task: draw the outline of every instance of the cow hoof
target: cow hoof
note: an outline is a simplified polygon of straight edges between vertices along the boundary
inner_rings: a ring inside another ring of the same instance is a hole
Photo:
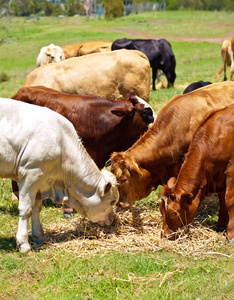
[[[73,212],[71,212],[67,211],[63,213],[64,218],[69,219],[73,218]]]
[[[28,243],[24,243],[19,245],[19,249],[21,253],[30,254],[31,253],[31,249]]]
[[[42,244],[46,242],[47,240],[46,236],[42,236],[42,237],[37,238],[39,237],[34,237],[34,242],[37,244]]]
[[[227,227],[224,227],[220,226],[222,227],[217,227],[216,230],[216,232],[220,233],[226,231],[227,229]]]

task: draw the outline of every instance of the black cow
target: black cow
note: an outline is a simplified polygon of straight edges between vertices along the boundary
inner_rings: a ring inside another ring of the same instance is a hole
[[[203,87],[207,85],[212,84],[211,82],[197,81],[198,82],[194,82],[187,86],[184,91],[183,94],[185,94],[197,89]]]
[[[115,40],[112,44],[111,50],[118,50],[123,48],[131,50],[138,50],[143,52],[149,59],[152,70],[152,76],[153,90],[156,90],[155,86],[155,82],[157,74],[157,70],[161,69],[166,76],[168,81],[168,87],[173,87],[176,76],[175,70],[176,62],[175,57],[170,44],[167,40],[163,39],[156,40],[150,39],[130,39],[124,38],[122,39]]]

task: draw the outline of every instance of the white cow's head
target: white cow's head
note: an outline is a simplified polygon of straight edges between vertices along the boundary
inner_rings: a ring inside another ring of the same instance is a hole
[[[101,171],[103,175],[98,188],[96,192],[92,197],[92,204],[87,207],[88,216],[93,223],[97,223],[101,226],[105,226],[105,225],[109,226],[113,223],[114,219],[113,211],[113,207],[119,200],[119,195],[116,178],[113,174],[104,168]]]
[[[37,67],[50,63],[58,62],[64,60],[65,58],[65,56],[61,47],[57,46],[53,45],[55,44],[51,44],[42,48],[41,48],[40,52],[37,58]]]
[[[78,195],[75,187],[73,186],[68,189],[69,197],[67,198],[68,200],[66,203],[70,206],[76,209],[78,213],[85,217],[89,218],[93,223],[97,223],[101,226],[110,226],[114,220],[113,210],[113,206],[119,201],[119,194],[117,186],[117,181],[115,175],[108,171],[107,169],[103,168],[101,171],[102,175],[97,188],[94,192],[84,192]]]

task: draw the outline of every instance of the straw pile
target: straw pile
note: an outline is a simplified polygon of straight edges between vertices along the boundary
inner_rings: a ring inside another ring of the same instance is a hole
[[[77,214],[71,219],[67,220],[62,218],[55,224],[44,225],[44,229],[48,240],[46,244],[40,247],[34,246],[39,249],[45,248],[49,250],[51,247],[67,251],[71,251],[72,255],[81,256],[99,253],[105,253],[113,251],[118,251],[122,253],[132,251],[157,251],[161,250],[172,251],[179,253],[184,256],[192,256],[194,257],[206,254],[208,255],[217,254],[228,256],[227,254],[214,252],[218,245],[222,246],[226,244],[226,239],[224,233],[218,233],[207,226],[203,226],[199,218],[186,228],[181,230],[180,237],[174,241],[170,241],[161,239],[161,232],[162,224],[161,215],[158,208],[153,211],[141,206],[135,206],[130,210],[115,210],[115,220],[112,226],[108,227],[101,227],[94,224],[87,220],[82,218]],[[205,202],[201,210],[208,210],[208,204]],[[212,205],[214,205],[214,200],[212,199]]]

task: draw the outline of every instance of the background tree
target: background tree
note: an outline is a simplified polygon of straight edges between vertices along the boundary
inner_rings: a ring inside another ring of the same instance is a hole
[[[124,10],[124,4],[122,0],[103,0],[102,4],[105,9],[105,18],[110,19],[119,17],[123,16]]]

